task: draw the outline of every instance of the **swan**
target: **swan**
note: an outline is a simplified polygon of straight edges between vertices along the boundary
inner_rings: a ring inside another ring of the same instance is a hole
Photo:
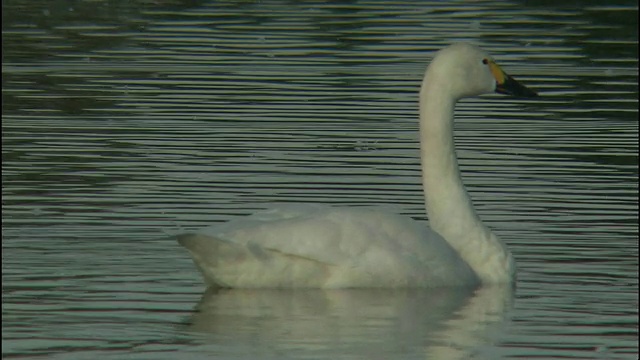
[[[235,288],[423,288],[513,283],[517,271],[512,255],[503,243],[478,217],[461,179],[454,147],[453,129],[455,104],[459,99],[494,92],[520,97],[535,97],[538,93],[522,85],[504,72],[487,52],[472,44],[455,43],[438,51],[426,69],[419,96],[419,118],[422,177],[426,209],[431,229],[410,218],[374,209],[312,205],[303,205],[274,208],[193,233],[178,235],[178,242],[188,250],[207,284],[212,287]]]

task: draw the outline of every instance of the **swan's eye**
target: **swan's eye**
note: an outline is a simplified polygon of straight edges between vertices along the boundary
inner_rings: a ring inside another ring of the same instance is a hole
[[[482,61],[482,63],[486,65],[486,63],[487,65],[489,61],[488,60],[488,59],[484,58]]]

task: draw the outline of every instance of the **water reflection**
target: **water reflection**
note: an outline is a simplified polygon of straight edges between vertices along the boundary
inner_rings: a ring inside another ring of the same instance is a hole
[[[390,358],[419,355],[435,359],[464,359],[478,351],[477,346],[486,343],[491,333],[489,329],[502,323],[513,298],[512,287],[483,287],[479,288],[453,288],[396,290],[374,289],[326,290],[248,290],[244,289],[224,290],[209,289],[203,296],[189,322],[189,330],[211,335],[207,341],[213,342],[218,353],[225,348],[235,352],[244,347],[260,353],[294,354],[298,351],[306,355],[359,355],[368,358]]]

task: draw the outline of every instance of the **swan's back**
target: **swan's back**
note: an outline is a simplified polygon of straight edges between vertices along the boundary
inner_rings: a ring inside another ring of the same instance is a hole
[[[475,273],[459,256],[443,238],[423,225],[411,219],[378,210],[316,206],[303,208],[297,206],[272,209],[219,226],[205,229],[198,233],[182,235],[178,241],[190,251],[196,264],[210,285],[228,287],[312,287],[333,288],[356,287],[426,287],[472,285],[479,282]]]

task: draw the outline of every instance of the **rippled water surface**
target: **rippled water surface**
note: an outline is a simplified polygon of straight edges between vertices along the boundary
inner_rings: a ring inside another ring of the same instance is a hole
[[[572,6],[541,1],[378,1],[334,2],[312,1],[26,1],[3,1],[3,263],[3,358],[102,359],[488,359],[511,358],[637,359],[638,350],[638,90],[637,1],[585,1]],[[380,206],[425,221],[418,156],[417,91],[425,68],[434,51],[454,41],[473,41],[491,52],[505,70],[543,95],[536,100],[520,100],[493,95],[463,101],[457,107],[456,140],[464,180],[482,219],[510,246],[519,268],[516,292],[506,288],[440,289],[425,291],[207,291],[187,252],[175,242],[174,234],[243,216],[271,204],[309,202],[350,206]]]

